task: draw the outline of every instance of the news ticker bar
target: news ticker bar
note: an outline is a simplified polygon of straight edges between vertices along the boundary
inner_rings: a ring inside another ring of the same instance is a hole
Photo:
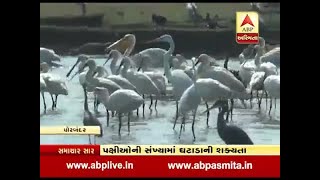
[[[220,155],[227,156],[225,155],[238,156],[267,155],[280,155],[280,145],[40,145],[40,155],[80,155],[109,156],[150,156],[159,156],[157,155],[166,156],[208,156],[212,155],[215,156]]]
[[[177,156],[101,156],[82,156],[80,159],[79,156],[40,156],[40,177],[125,177],[206,177],[271,177],[280,177],[280,155],[276,156],[183,156],[185,157]]]
[[[99,135],[100,133],[100,127],[98,126],[41,126],[40,129],[40,135]]]

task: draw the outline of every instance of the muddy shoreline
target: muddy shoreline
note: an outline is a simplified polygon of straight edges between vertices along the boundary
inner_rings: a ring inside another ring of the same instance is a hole
[[[232,56],[238,55],[246,45],[240,45],[235,43],[235,31],[231,29],[210,30],[195,28],[168,28],[156,31],[150,28],[130,29],[126,28],[109,30],[108,29],[92,28],[69,28],[47,27],[40,27],[40,46],[54,49],[59,55],[66,55],[69,50],[89,42],[112,42],[117,40],[127,33],[131,33],[136,35],[137,41],[135,52],[151,47],[167,48],[167,44],[158,44],[148,45],[140,43],[158,37],[164,34],[169,34],[173,37],[176,44],[175,53],[182,53],[189,52],[195,54],[203,53],[223,55],[227,52]],[[267,43],[274,44],[280,44],[280,30],[260,30],[260,36],[264,37]]]

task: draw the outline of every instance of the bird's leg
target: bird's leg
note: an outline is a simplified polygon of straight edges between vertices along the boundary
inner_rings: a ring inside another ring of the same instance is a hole
[[[149,108],[150,112],[151,115],[152,111],[153,99],[152,95],[150,95],[150,102],[151,100]]]
[[[266,98],[265,96],[266,106],[267,109],[267,104],[268,100],[267,102],[268,96],[267,90],[266,92],[265,90]]]
[[[136,114],[138,118],[139,116],[139,107],[136,111]]]
[[[113,110],[111,113],[112,117],[116,116],[115,115],[115,112]]]
[[[183,115],[181,124],[180,128],[179,139],[180,139],[182,131],[183,124],[185,123],[185,116]]]
[[[229,118],[230,110],[229,105],[229,101],[227,102],[228,104],[228,110],[226,116],[226,122],[229,122]],[[230,102],[230,104],[231,104],[231,103]]]
[[[54,107],[56,110],[57,104],[58,95],[55,95],[55,100]]]
[[[251,110],[253,107],[252,105],[253,93],[251,89],[250,96],[250,104]]]
[[[144,111],[145,107],[145,100],[143,103],[143,117],[145,117]],[[145,99],[144,94],[142,95],[143,99]]]
[[[257,96],[258,103],[259,111],[261,108],[261,102],[259,96],[259,92],[258,94],[259,91],[257,89],[257,94],[256,92]]]
[[[276,109],[276,97],[275,99],[274,103],[275,101],[274,105],[274,109]]]
[[[192,131],[194,139],[195,142],[196,138],[194,130],[195,119],[197,110],[196,108],[193,113],[193,118],[192,127]]]
[[[97,106],[96,108],[97,104],[97,99],[95,94],[94,97],[94,104],[93,102],[94,106],[94,111],[97,112]]]
[[[44,92],[41,92],[43,100],[44,108],[44,113],[46,113],[46,104],[44,94]]]
[[[155,107],[154,105],[155,108],[156,113],[157,111],[157,107],[158,97],[156,97],[155,103]]]
[[[118,114],[119,120],[119,124],[118,135],[121,136],[121,132],[120,134],[122,122],[120,121],[122,121],[121,118],[121,113]]]
[[[107,127],[109,127],[109,112],[106,108],[107,118]]]
[[[88,135],[89,139],[89,144],[91,144],[91,140],[90,135]]]
[[[128,134],[130,134],[130,111],[128,114],[128,125],[127,123],[128,127]]]
[[[268,115],[269,113],[269,117],[271,112],[272,106],[272,98],[270,98],[270,104],[269,112]]]
[[[52,110],[54,110],[54,108],[55,102],[52,94],[49,95],[51,95],[52,103]]]
[[[209,115],[210,117],[209,107],[207,102],[205,102],[207,111],[207,122],[206,120],[207,127],[209,127],[209,123],[208,125],[209,121]]]
[[[230,112],[230,117],[231,121],[233,121],[232,117],[233,115],[234,103],[234,99],[231,99],[231,103]]]
[[[176,101],[176,120],[177,120],[179,115],[178,114],[178,101]]]
[[[244,100],[245,99],[242,99],[240,100],[245,109],[247,108],[246,104]]]
[[[176,115],[174,124],[173,129],[175,129],[176,124],[178,117],[178,102],[176,100]]]

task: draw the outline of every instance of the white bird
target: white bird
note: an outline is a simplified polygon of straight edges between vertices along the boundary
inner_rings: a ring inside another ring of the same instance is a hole
[[[125,56],[122,60],[122,61],[118,70],[123,66],[123,67],[121,70],[120,75],[125,78],[137,88],[138,93],[142,95],[142,96],[144,100],[144,95],[152,95],[156,95],[157,97],[160,95],[160,91],[150,77],[145,74],[141,72],[135,72],[134,70],[130,69],[132,65],[132,61],[129,57]],[[145,104],[143,102],[143,118],[144,116],[144,108]],[[152,110],[153,109],[149,109],[151,113]]]
[[[119,64],[117,67],[117,62],[121,62],[122,56],[122,55],[118,50],[114,49],[109,52],[109,56],[103,65],[104,67],[110,59],[112,59],[110,64],[110,68],[111,74],[116,75],[118,75],[117,72],[118,74],[117,69],[119,68]]]
[[[151,62],[151,60],[150,56],[146,55],[144,56],[143,56],[137,71],[139,72],[141,68],[142,70],[142,72],[148,76],[155,84],[159,90],[160,91],[160,95],[165,95],[166,93],[167,83],[166,83],[167,81],[164,75],[161,74],[163,73],[151,71],[146,67],[149,66],[145,64],[149,64],[147,63]],[[157,113],[157,104],[158,100],[156,97],[155,106],[155,110]],[[153,103],[152,95],[151,97],[150,95],[151,102],[149,108],[150,109]]]
[[[61,61],[61,60],[60,56],[55,53],[54,50],[41,47],[40,48],[40,63],[45,62],[50,66],[58,67],[62,65],[60,64],[56,63]]]
[[[108,97],[107,89],[102,89],[104,90],[99,90],[102,91],[106,92],[104,97],[106,100],[106,105],[108,110],[115,111],[118,113],[119,121],[119,131],[118,129],[119,136],[122,134],[120,134],[122,122],[121,115],[124,113],[128,113],[128,131],[130,134],[130,113],[134,110],[138,109],[144,102],[144,99],[138,94],[135,91],[127,89],[120,89],[116,91],[109,96]]]
[[[52,110],[54,110],[56,108],[57,104],[57,100],[59,95],[68,95],[68,90],[65,81],[64,81],[59,77],[48,72],[49,67],[47,63],[42,63],[41,65],[41,69],[43,70],[40,76],[43,80],[45,83],[47,91],[50,93],[53,104],[52,105]],[[55,100],[53,99],[53,95],[55,95]]]
[[[192,127],[192,131],[194,139],[195,140],[196,138],[194,130],[195,118],[198,107],[201,101],[201,98],[198,92],[197,91],[196,86],[197,85],[193,84],[188,88],[186,89],[179,100],[178,113],[182,115],[182,120],[180,128],[179,138],[179,140],[181,135],[182,129],[182,127],[185,123],[186,116],[188,112],[192,111],[193,115]],[[175,120],[174,127],[175,129],[176,122]]]
[[[207,115],[207,119],[206,123],[208,128],[209,126],[209,113],[210,111],[207,102],[212,101],[216,101],[222,99],[230,99],[232,96],[232,92],[229,87],[228,87],[224,85],[218,81],[210,78],[201,78],[196,81],[196,89],[199,94],[204,101],[206,102],[206,106],[207,110],[206,111]]]
[[[107,88],[110,93],[112,93],[117,90],[122,88],[118,85],[118,84],[108,79],[100,77],[95,77],[93,76],[95,71],[97,67],[96,63],[93,59],[89,59],[85,64],[83,68],[88,67],[89,67],[89,70],[86,75],[86,82],[95,87],[102,87]]]
[[[165,42],[169,43],[170,47],[166,52],[163,57],[164,65],[164,72],[169,82],[172,84],[173,88],[173,94],[175,98],[176,102],[176,114],[175,123],[176,123],[178,116],[178,109],[179,105],[178,102],[180,98],[186,89],[190,87],[193,83],[192,79],[182,70],[178,69],[174,70],[170,70],[169,63],[169,59],[170,59],[175,48],[175,44],[171,36],[167,34],[165,34],[160,37],[148,42],[148,43],[157,42]],[[175,127],[174,125],[173,130]]]
[[[267,76],[265,72],[256,72],[252,75],[251,80],[249,84],[249,90],[251,91],[251,95],[253,90],[256,90],[257,94],[256,96],[257,96],[258,103],[259,109],[261,108],[261,104],[263,93],[260,100],[259,97],[259,92],[260,90],[264,90],[264,81]],[[251,103],[252,98],[251,97],[250,102],[251,104],[252,102]],[[252,105],[251,106],[252,108]]]
[[[280,75],[272,75],[268,77],[264,80],[264,87],[268,94],[270,98],[270,103],[269,116],[272,108],[272,98],[274,98],[275,100],[275,109],[276,107],[276,99],[281,99],[280,98]]]
[[[42,96],[44,107],[44,113],[46,113],[46,104],[44,94],[46,92],[48,92],[47,87],[41,73],[47,73],[48,71],[48,69],[44,69],[48,66],[44,66],[42,67],[41,63],[40,65],[40,92]]]
[[[159,48],[148,48],[136,54],[131,57],[132,61],[136,64],[140,64],[141,58],[140,54],[141,55],[148,55],[150,56],[152,60],[151,64],[153,68],[162,67],[163,65],[163,57],[166,52],[166,50]],[[135,46],[136,42],[136,38],[135,35],[131,34],[126,34],[125,36],[111,45],[106,48],[106,50],[110,50],[115,49],[119,51],[124,56],[129,56],[133,50]]]
[[[261,57],[260,59],[262,63],[270,62],[271,63],[275,65],[279,68],[280,68],[280,47],[277,47],[273,49],[266,53],[262,56]]]
[[[196,65],[200,63],[197,70],[197,76],[200,78],[211,78],[218,81],[228,87],[233,91],[233,95],[237,98],[243,99],[247,98],[247,93],[245,88],[242,82],[237,79],[232,73],[223,67],[213,66],[209,65],[212,58],[206,54],[201,54],[198,58]]]

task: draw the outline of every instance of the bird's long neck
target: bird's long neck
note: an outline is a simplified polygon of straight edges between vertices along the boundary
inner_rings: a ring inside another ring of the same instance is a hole
[[[175,47],[175,45],[173,41],[169,41],[169,44],[170,46],[168,50],[164,55],[163,58],[164,56],[164,71],[166,76],[169,81],[172,81],[172,76],[169,63],[169,60],[171,56],[174,51]]]
[[[94,80],[94,77],[93,77],[95,69],[96,69],[96,68],[95,64],[94,66],[90,66],[88,72],[86,74],[86,81],[91,82]]]
[[[84,99],[84,109],[85,111],[89,111],[88,104],[88,100],[87,96],[86,85],[83,85]]]
[[[126,78],[127,77],[128,67],[127,66],[123,66],[122,69],[120,69],[120,73],[122,77]],[[120,68],[121,68],[121,67]]]
[[[117,73],[116,74],[117,69],[116,71],[117,67],[116,69],[116,64],[119,59],[119,56],[117,56],[113,58],[110,65],[110,69],[112,74],[116,75]]]
[[[263,47],[259,47],[259,49],[257,51],[254,62],[255,62],[255,64],[258,68],[261,64],[261,59],[260,58],[263,54]]]

